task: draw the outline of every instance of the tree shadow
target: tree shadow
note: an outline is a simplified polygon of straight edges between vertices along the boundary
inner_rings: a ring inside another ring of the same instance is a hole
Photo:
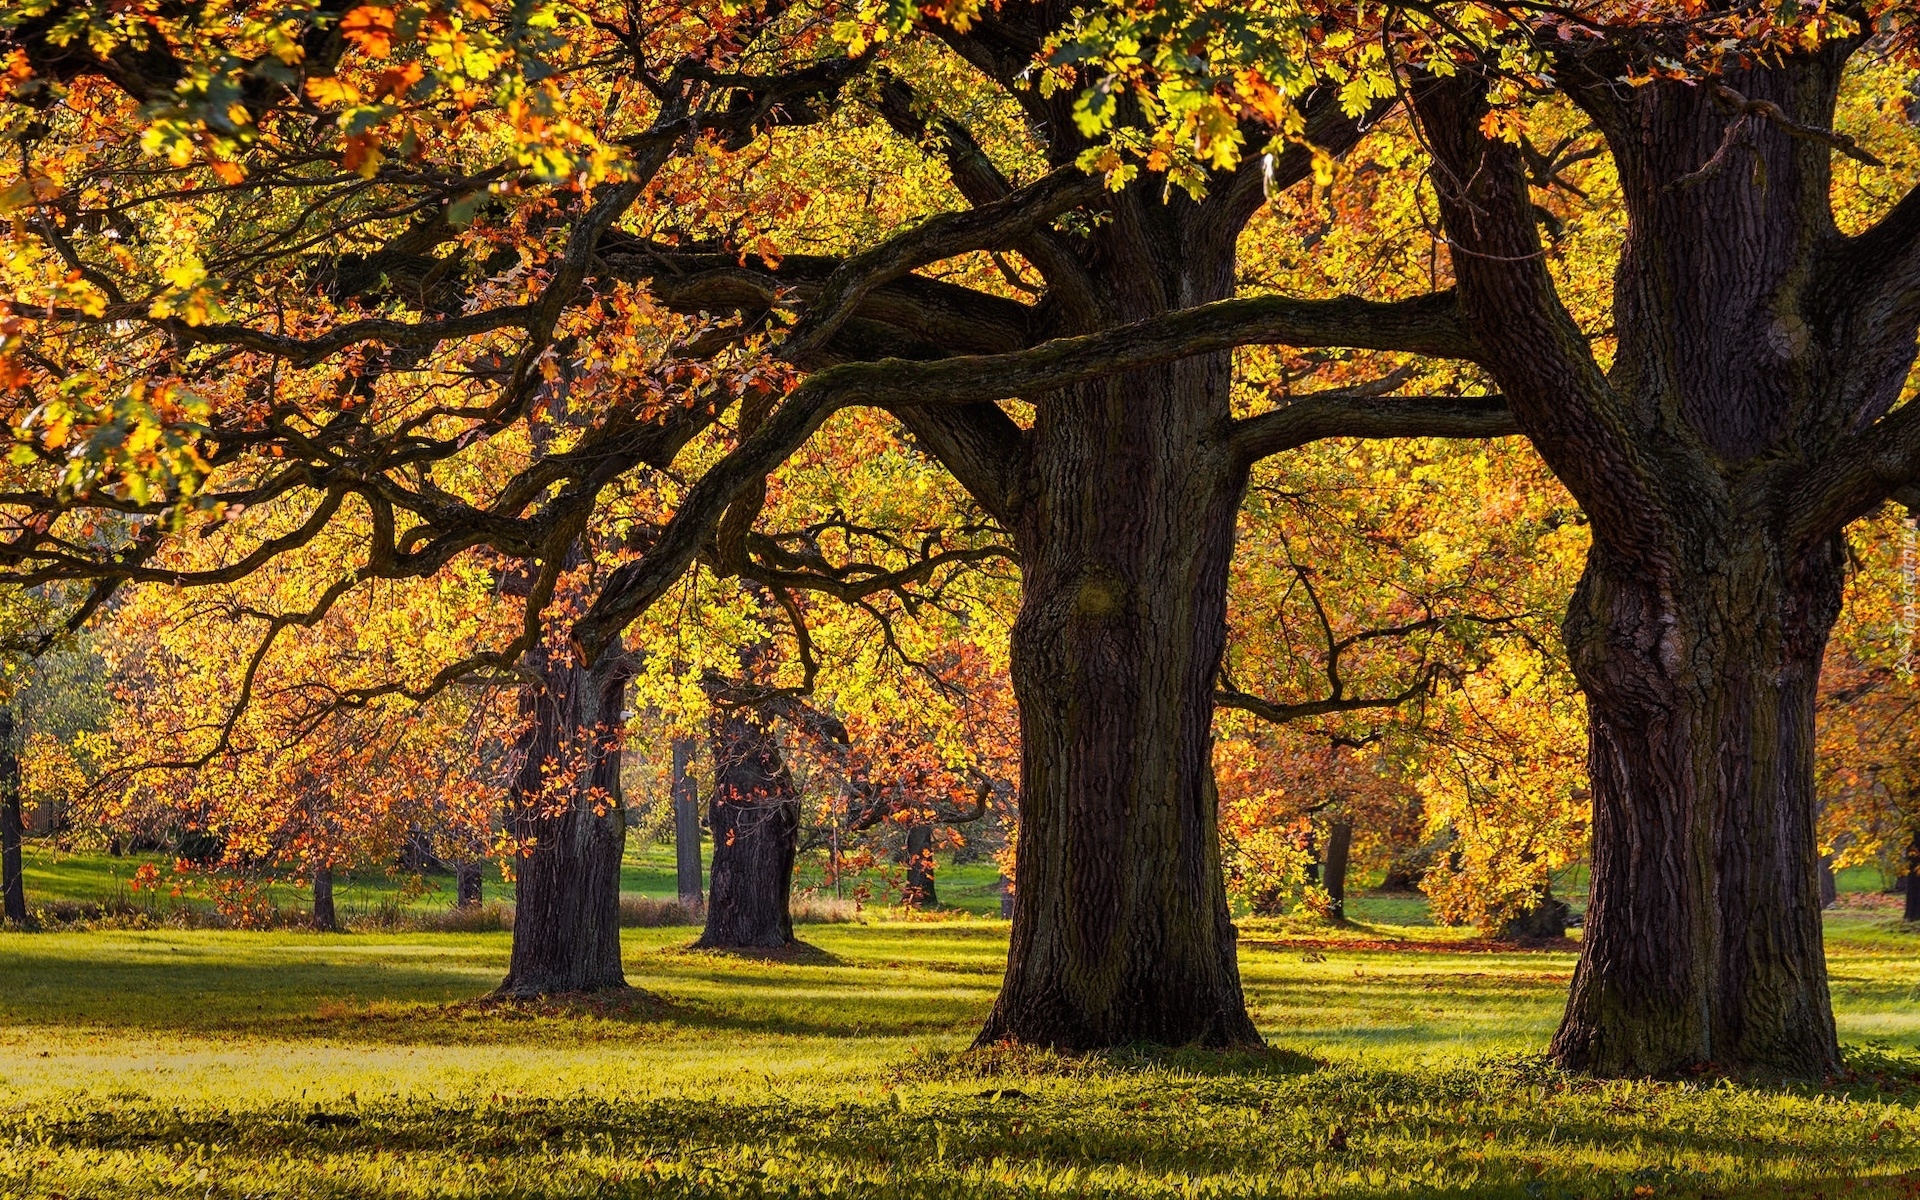
[[[697,942],[678,947],[667,947],[659,953],[689,957],[705,956],[720,959],[731,959],[770,964],[806,966],[844,966],[847,962],[831,952],[805,941],[796,939],[784,946],[768,948],[752,947],[702,947]]]
[[[1274,1046],[1217,1048],[1140,1044],[1098,1051],[1074,1052],[1008,1042],[956,1050],[917,1052],[891,1072],[896,1083],[929,1083],[1007,1080],[1117,1078],[1148,1076],[1271,1079],[1309,1074],[1323,1065],[1319,1060],[1294,1050]]]

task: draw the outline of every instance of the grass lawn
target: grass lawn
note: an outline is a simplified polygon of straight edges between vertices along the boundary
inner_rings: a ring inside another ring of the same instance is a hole
[[[23,849],[23,875],[30,905],[57,902],[94,902],[127,897],[129,882],[140,867],[151,862],[161,871],[164,881],[171,882],[174,859],[170,855],[147,853],[115,857],[99,852],[60,852],[44,839],[29,839]],[[400,873],[375,869],[339,872],[335,886],[336,907],[350,925],[355,917],[383,906],[416,912],[445,909],[452,903],[454,882],[450,875],[428,876],[421,881],[427,890],[414,896],[405,893],[410,880]],[[622,893],[666,900],[677,896],[677,873],[673,845],[629,840],[622,867]],[[998,869],[989,861],[943,864],[938,874],[940,897],[945,906],[986,916],[999,914]],[[795,888],[832,896],[825,851],[802,853],[796,865]],[[898,903],[897,880],[890,892],[887,880],[876,875],[842,880],[841,892],[850,898],[855,887],[865,881],[877,905]],[[483,868],[483,895],[488,900],[512,900],[512,888],[503,882],[497,863],[489,862]],[[311,904],[311,891],[287,884],[274,884],[269,893],[278,904],[303,908]],[[711,862],[711,843],[703,844],[703,862]],[[184,902],[206,908],[211,906],[189,895]],[[196,878],[189,888],[204,890]]]
[[[1250,1002],[1273,1049],[1263,1054],[1121,1053],[1080,1060],[1014,1052],[962,1053],[993,998],[1005,952],[1005,924],[972,917],[805,927],[812,951],[786,963],[687,952],[688,928],[625,930],[628,978],[651,995],[624,1005],[505,1011],[469,1003],[501,978],[509,944],[506,934],[350,935],[176,931],[0,934],[0,1197],[961,1196],[1916,1196],[1920,1181],[1920,936],[1900,931],[1885,906],[1850,908],[1830,918],[1830,959],[1841,1030],[1860,1076],[1819,1090],[1712,1082],[1603,1084],[1561,1077],[1541,1062],[1573,964],[1567,951],[1486,951],[1457,931],[1385,923],[1341,931],[1284,921],[1244,922],[1242,959]]]

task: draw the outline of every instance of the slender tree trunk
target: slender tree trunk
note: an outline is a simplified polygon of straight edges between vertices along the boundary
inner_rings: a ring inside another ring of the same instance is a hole
[[[476,861],[462,861],[456,865],[456,887],[455,908],[460,909],[477,908],[483,903],[483,865]]]
[[[1570,609],[1565,636],[1589,705],[1594,807],[1592,893],[1571,998],[1552,1049],[1563,1066],[1609,1075],[1667,1074],[1705,1064],[1757,1067],[1817,1077],[1839,1062],[1822,945],[1814,789],[1814,708],[1822,651],[1840,601],[1841,561],[1837,553],[1816,564],[1785,564],[1764,535],[1754,530],[1742,553],[1693,564],[1696,574],[1669,581],[1612,569],[1604,551],[1596,548]]]
[[[1211,731],[1214,689],[1224,643],[1228,570],[1246,473],[1218,433],[1229,415],[1231,358],[1213,354],[1051,393],[1038,405],[1019,488],[1024,498],[1014,524],[1024,595],[1012,638],[1012,681],[1019,705],[1023,752],[1017,889],[1008,966],[1001,993],[979,1038],[1083,1049],[1139,1042],[1241,1044],[1259,1041],[1244,1004],[1219,855]],[[1232,215],[1137,190],[1117,199],[1097,256],[1115,318],[1130,319],[1227,295],[1233,283]]]
[[[1906,850],[1906,884],[1903,918],[1907,921],[1920,921],[1920,887],[1916,887],[1914,881],[1920,877],[1920,826],[1916,826],[1910,833],[1910,838]]]
[[[15,744],[15,725],[12,707],[0,707],[0,892],[4,897],[4,917],[8,922],[25,923],[28,919],[24,888],[22,852],[23,825],[21,807],[21,776],[19,759]]]
[[[1837,883],[1832,856],[1822,856],[1819,863],[1819,895],[1822,909],[1831,908],[1837,900]]]
[[[498,994],[522,997],[626,987],[621,965],[618,921],[620,868],[627,829],[619,781],[627,663],[616,647],[591,668],[582,667],[570,652],[543,645],[528,653],[526,662],[542,682],[522,691],[522,718],[526,725],[516,744],[517,768],[509,790],[508,826],[518,842],[533,848],[518,861],[510,968]]]
[[[1352,834],[1351,822],[1340,820],[1332,823],[1329,833],[1322,883],[1330,898],[1330,915],[1337,920],[1345,920],[1346,889]]]
[[[750,707],[736,706],[722,708],[715,716],[713,737],[714,783],[709,815],[713,849],[705,927],[695,946],[711,949],[778,949],[794,942],[788,903],[798,842],[799,800],[773,733]]]
[[[918,909],[936,908],[939,904],[936,887],[932,842],[933,826],[923,823],[914,823],[907,831],[905,850],[906,875],[904,899],[908,907]]]
[[[671,749],[672,759],[671,798],[674,812],[678,897],[682,903],[696,907],[703,903],[703,869],[697,783],[690,772],[694,749],[690,738],[675,738]]]
[[[339,928],[333,892],[333,871],[330,865],[317,865],[313,871],[312,880],[313,900],[311,925],[314,930],[322,932],[338,932]]]

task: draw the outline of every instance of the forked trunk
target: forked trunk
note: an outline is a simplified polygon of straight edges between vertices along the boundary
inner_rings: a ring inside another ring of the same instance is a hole
[[[750,707],[723,707],[715,716],[713,741],[714,781],[709,818],[713,841],[705,928],[695,946],[708,949],[778,949],[794,942],[788,903],[798,842],[799,800],[775,736]]]
[[[1588,515],[1594,545],[1565,624],[1568,655],[1588,701],[1593,815],[1592,894],[1573,991],[1553,1049],[1562,1066],[1616,1076],[1677,1074],[1711,1067],[1819,1077],[1838,1062],[1821,936],[1813,763],[1814,705],[1823,648],[1839,608],[1842,558],[1837,524],[1874,483],[1841,504],[1807,481],[1866,451],[1852,439],[1898,401],[1915,356],[1912,315],[1833,225],[1831,144],[1796,132],[1832,128],[1845,61],[1859,41],[1835,37],[1811,53],[1785,53],[1699,81],[1657,79],[1623,88],[1614,58],[1564,58],[1559,78],[1606,138],[1626,216],[1611,317],[1615,347],[1604,370],[1554,291],[1521,153],[1488,135],[1485,83],[1464,72],[1416,80],[1413,105],[1444,170],[1435,171],[1463,319],[1521,427]]]
[[[1836,554],[1812,564],[1785,563],[1762,531],[1749,530],[1740,552],[1695,564],[1687,578],[1662,581],[1611,569],[1603,553],[1593,554],[1567,620],[1567,642],[1589,705],[1594,806],[1592,893],[1572,995],[1552,1049],[1563,1066],[1612,1076],[1666,1074],[1715,1064],[1817,1077],[1839,1062],[1823,952],[1814,791],[1814,710],[1821,656],[1840,601],[1841,561]]]
[[[1023,756],[1017,885],[1008,968],[1000,996],[979,1038],[1083,1049],[1142,1042],[1224,1045],[1259,1041],[1244,1004],[1218,849],[1211,727],[1216,676],[1224,646],[1228,572],[1244,475],[1221,434],[1229,415],[1230,358],[1213,354],[1048,394],[1037,406],[1015,533],[1023,574],[1023,599],[1012,637],[1012,679],[1020,711]],[[1105,245],[1115,316],[1128,319],[1225,295],[1232,284],[1232,247],[1189,235],[1209,218],[1184,201],[1131,195],[1119,202]]]
[[[626,831],[619,779],[627,663],[617,649],[586,669],[572,654],[541,645],[526,660],[542,682],[522,691],[522,718],[526,725],[516,744],[516,772],[509,791],[508,825],[515,839],[532,850],[518,861],[510,970],[498,994],[525,997],[626,987],[621,967],[618,922],[620,868]]]
[[[0,707],[0,892],[4,897],[4,917],[8,922],[25,923],[28,919],[24,890],[22,844],[23,836],[20,767],[15,742],[14,718],[10,707]]]

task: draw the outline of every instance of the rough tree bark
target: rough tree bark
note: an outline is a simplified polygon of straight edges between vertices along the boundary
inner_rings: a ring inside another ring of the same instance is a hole
[[[316,932],[338,932],[339,928],[333,892],[333,872],[330,865],[321,864],[314,867],[312,878],[313,900],[311,926]]]
[[[712,949],[779,949],[795,942],[788,904],[798,840],[799,800],[773,731],[750,705],[722,706],[714,713],[712,741],[714,780],[708,816],[713,842],[705,927],[695,946]]]
[[[496,994],[518,998],[626,987],[621,965],[618,921],[620,865],[627,831],[619,780],[625,692],[630,666],[617,647],[587,668],[573,652],[543,644],[529,651],[523,663],[540,682],[523,688],[521,702],[523,728],[515,744],[515,770],[508,796],[508,827],[516,839],[532,848],[516,865],[515,911],[509,973]]]
[[[1213,694],[1224,646],[1228,571],[1247,470],[1222,432],[1230,422],[1231,357],[1214,353],[1049,394],[1039,406],[1014,492],[1024,498],[1011,522],[1022,568],[1023,596],[1012,639],[1012,676],[1022,731],[1020,844],[1008,971],[979,1042],[1010,1040],[1078,1049],[1136,1042],[1238,1044],[1260,1041],[1244,1004],[1218,849],[1211,733]],[[1141,185],[1117,196],[1084,261],[1094,267],[1101,324],[1137,319],[1225,297],[1234,285],[1234,237],[1260,198],[1237,181],[1200,205]]]
[[[682,903],[697,907],[703,903],[703,867],[697,784],[691,773],[694,746],[691,738],[674,738],[671,748],[671,799],[674,815],[678,897]]]
[[[23,830],[19,757],[15,745],[15,725],[12,707],[0,707],[0,893],[4,898],[4,917],[8,922],[25,923],[28,919],[24,888],[22,849]]]
[[[1331,917],[1337,920],[1345,920],[1345,901],[1352,833],[1352,824],[1344,819],[1331,823],[1323,873],[1323,885],[1329,896]]]
[[[1614,285],[1615,357],[1604,373],[1553,291],[1518,151],[1481,135],[1484,94],[1468,76],[1417,81],[1414,105],[1439,161],[1434,172],[1454,259],[1462,316],[1521,426],[1590,516],[1594,545],[1565,622],[1566,647],[1589,706],[1594,807],[1592,893],[1571,998],[1552,1051],[1562,1066],[1607,1075],[1671,1074],[1711,1065],[1818,1077],[1839,1062],[1822,945],[1813,764],[1814,705],[1822,653],[1841,601],[1843,524],[1883,502],[1903,468],[1897,455],[1883,468],[1862,431],[1895,403],[1914,356],[1913,296],[1892,246],[1838,235],[1829,210],[1830,144],[1803,130],[1830,129],[1842,65],[1853,46],[1840,45],[1696,86],[1671,81],[1621,89],[1614,59],[1564,61],[1561,78],[1603,133],[1619,173],[1629,226]]]

